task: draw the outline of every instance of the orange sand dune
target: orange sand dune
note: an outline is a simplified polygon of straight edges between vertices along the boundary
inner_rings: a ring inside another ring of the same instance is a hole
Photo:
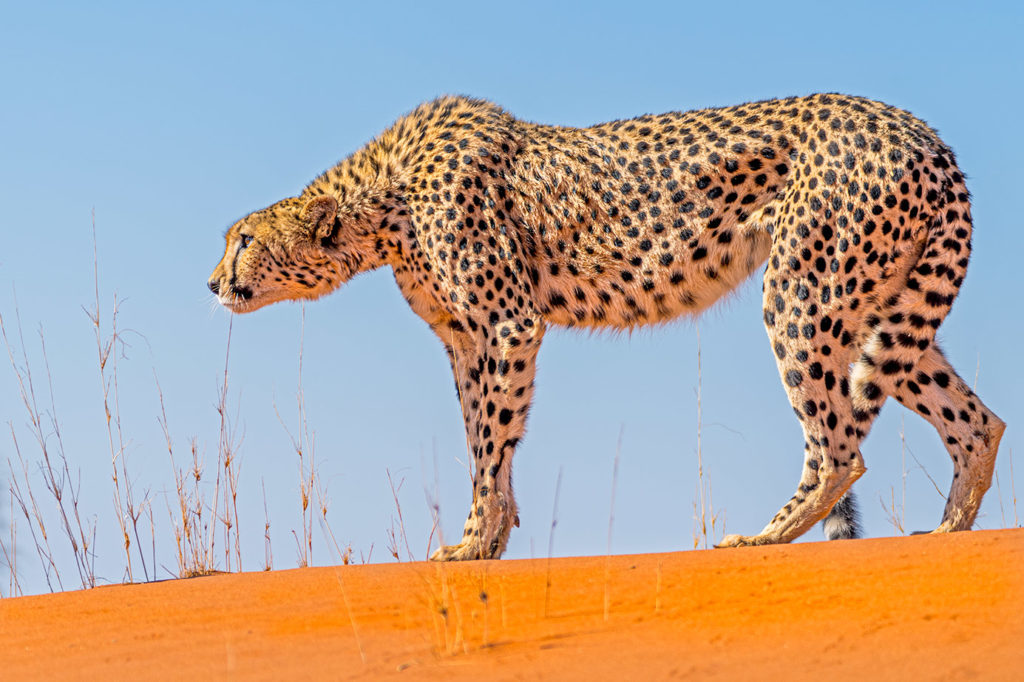
[[[648,555],[441,565],[420,563],[307,569],[230,575],[0,600],[0,679],[369,679],[378,677],[468,679],[757,679],[817,680],[1024,679],[1024,530],[1003,531]]]

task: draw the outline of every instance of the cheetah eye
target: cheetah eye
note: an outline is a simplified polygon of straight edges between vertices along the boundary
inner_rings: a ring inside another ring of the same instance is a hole
[[[248,247],[251,243],[254,238],[250,235],[241,235],[241,248],[244,249]]]

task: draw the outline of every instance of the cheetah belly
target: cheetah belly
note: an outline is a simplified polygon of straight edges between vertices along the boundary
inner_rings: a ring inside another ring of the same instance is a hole
[[[736,231],[730,243],[721,243],[704,233],[675,230],[676,234],[657,234],[649,230],[642,231],[635,241],[635,248],[591,254],[590,259],[557,253],[542,266],[537,291],[547,323],[564,326],[627,328],[668,321],[686,314],[695,314],[709,307],[748,278],[768,257],[771,246],[771,236],[765,228],[759,226]]]

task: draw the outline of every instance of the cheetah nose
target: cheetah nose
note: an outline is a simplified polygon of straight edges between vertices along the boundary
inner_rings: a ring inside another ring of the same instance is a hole
[[[208,287],[214,295],[218,295],[220,287],[219,279],[214,278],[208,281]]]

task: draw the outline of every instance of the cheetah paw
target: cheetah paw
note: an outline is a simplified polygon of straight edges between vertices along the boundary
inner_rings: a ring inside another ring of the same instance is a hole
[[[752,536],[745,536],[736,534],[732,534],[724,537],[715,547],[720,548],[755,546],[770,544],[773,542],[770,538],[764,535]]]
[[[482,520],[478,520],[479,525],[467,526],[462,542],[457,545],[447,545],[439,547],[430,557],[430,561],[467,561],[485,559],[498,559],[504,551],[511,526],[520,526],[518,514],[513,514],[510,519],[506,514],[508,506],[500,499],[500,513],[496,515],[499,520],[496,528],[489,532],[487,525]],[[481,536],[491,539],[489,541],[481,539]]]
[[[461,544],[455,545],[447,545],[439,547],[430,557],[430,561],[468,561],[493,558],[491,555],[484,555],[483,548],[479,540],[474,538],[464,540]]]

